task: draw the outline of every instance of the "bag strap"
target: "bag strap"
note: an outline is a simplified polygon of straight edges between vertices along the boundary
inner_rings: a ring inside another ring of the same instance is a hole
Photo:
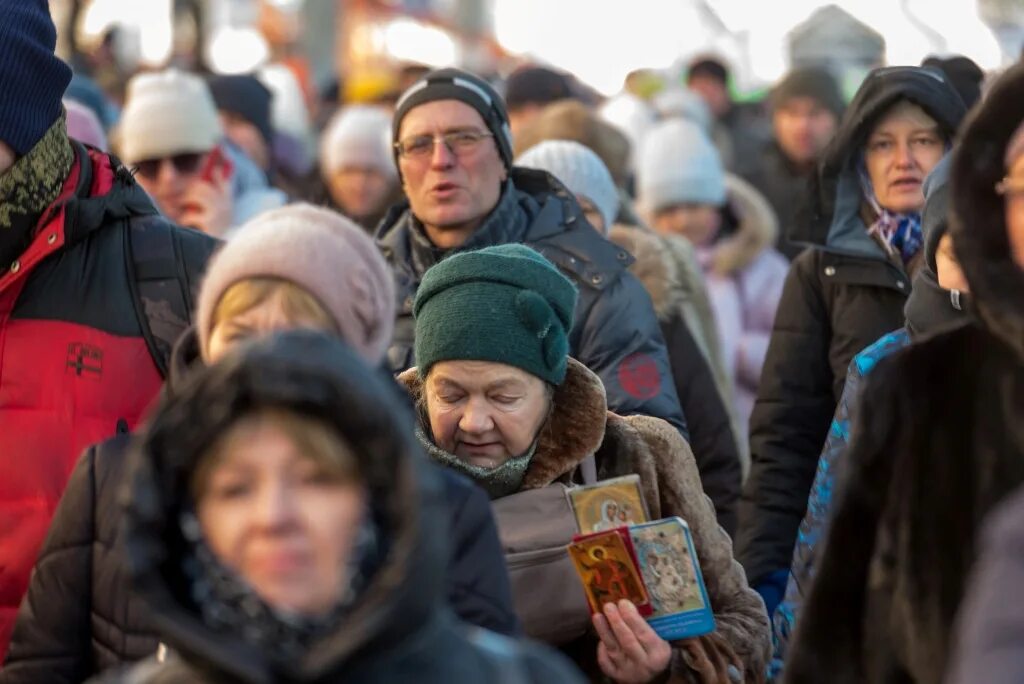
[[[177,233],[169,222],[157,215],[133,216],[128,219],[128,228],[125,232],[127,244],[125,249],[131,293],[142,332],[150,353],[162,377],[167,379],[173,345],[191,323],[190,309],[187,304],[188,280],[184,272]]]

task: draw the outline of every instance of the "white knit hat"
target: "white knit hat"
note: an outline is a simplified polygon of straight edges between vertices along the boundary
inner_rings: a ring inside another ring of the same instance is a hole
[[[709,136],[712,128],[712,114],[704,99],[698,94],[686,88],[674,87],[663,91],[655,97],[653,103],[655,108],[662,119],[682,118],[691,121],[699,126]]]
[[[600,158],[591,150],[578,142],[563,140],[547,140],[524,151],[516,161],[516,165],[547,171],[555,176],[575,195],[584,197],[593,203],[602,216],[606,234],[613,223],[619,210],[619,199],[617,190],[609,171]]]
[[[118,135],[123,162],[130,165],[142,160],[160,158],[188,152],[204,152],[213,148],[222,137],[222,130],[215,104],[205,83],[199,76],[173,69],[160,72],[138,74],[128,82],[125,108],[122,115]]]
[[[398,176],[391,150],[391,116],[381,108],[364,105],[354,105],[342,109],[333,116],[326,128],[321,139],[321,169],[325,178],[329,177],[342,167],[350,166],[377,169],[390,179]]]
[[[651,212],[677,204],[689,203],[722,206],[726,200],[725,174],[721,160],[715,147],[699,126],[685,119],[673,119],[657,125],[649,131],[641,148],[637,171],[637,201],[643,210]]]

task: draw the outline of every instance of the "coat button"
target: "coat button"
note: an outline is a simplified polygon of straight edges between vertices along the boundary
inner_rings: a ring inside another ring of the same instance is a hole
[[[574,257],[569,257],[568,262],[571,265],[575,265],[577,262],[576,258]]]
[[[47,243],[51,245],[55,243],[57,239],[57,237],[56,233],[51,233],[47,238]]]
[[[624,261],[628,259],[628,254],[623,251],[619,251],[617,255],[617,259],[620,261]]]
[[[600,274],[596,274],[598,275],[594,275],[591,279],[591,281],[596,287],[596,285],[600,285],[603,281],[603,276]]]
[[[17,261],[14,261],[10,267],[10,272],[15,274],[19,272],[21,267],[20,262],[16,260]]]
[[[901,290],[905,288],[905,282],[903,281],[897,281],[896,285]]]
[[[825,275],[830,277],[835,275],[836,271],[835,267],[831,266],[827,266],[824,270]]]

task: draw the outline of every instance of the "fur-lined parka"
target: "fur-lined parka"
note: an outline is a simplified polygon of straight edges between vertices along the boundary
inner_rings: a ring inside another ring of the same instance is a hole
[[[1006,173],[1003,158],[1009,139],[1024,118],[1024,67],[1014,67],[996,83],[984,104],[969,119],[952,166],[950,231],[976,306],[977,321],[919,342],[880,363],[867,382],[852,436],[848,476],[819,569],[786,668],[787,682],[818,682],[826,672],[830,682],[942,682],[953,643],[951,629],[973,561],[979,524],[992,507],[1024,479],[1024,269],[1011,258],[1003,199],[994,188]]]
[[[687,443],[669,423],[649,416],[619,416],[608,411],[604,388],[599,377],[571,358],[564,383],[555,389],[552,411],[538,438],[538,446],[526,472],[522,490],[541,488],[556,482],[580,482],[579,466],[591,453],[595,456],[598,480],[636,473],[640,476],[641,488],[652,519],[678,515],[689,523],[716,620],[716,632],[728,643],[745,667],[744,682],[762,682],[770,646],[769,626],[760,597],[748,586],[742,569],[733,558],[730,540],[716,522],[714,508],[702,489],[695,460]],[[399,377],[417,403],[422,399],[423,385],[414,368]],[[672,667],[675,682],[697,681],[678,649]],[[585,650],[591,659],[596,659],[596,637]],[[579,662],[584,671],[594,671],[593,662]]]
[[[705,493],[713,500],[720,525],[732,536],[736,526],[736,511],[745,464],[745,449],[736,437],[739,426],[731,409],[731,387],[721,360],[717,334],[707,295],[692,246],[683,238],[665,238],[639,227],[615,225],[608,238],[634,255],[635,261],[630,270],[641,282],[651,297],[667,347],[677,394],[690,428],[690,444],[696,459]]]

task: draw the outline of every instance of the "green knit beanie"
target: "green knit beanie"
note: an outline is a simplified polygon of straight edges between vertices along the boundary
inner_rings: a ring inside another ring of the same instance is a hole
[[[458,253],[442,261],[427,271],[417,291],[413,312],[416,320],[415,353],[419,375],[424,378],[435,363],[450,360],[492,361],[519,368],[553,385],[560,385],[565,375],[569,348],[568,335],[572,325],[577,293],[575,286],[538,252],[521,244],[507,244],[474,251]]]

